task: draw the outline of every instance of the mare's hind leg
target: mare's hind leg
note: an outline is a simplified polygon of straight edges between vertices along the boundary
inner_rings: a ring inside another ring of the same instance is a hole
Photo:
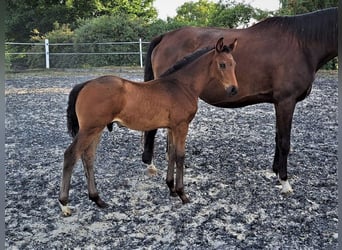
[[[175,197],[177,195],[174,184],[174,176],[175,158],[175,146],[172,139],[172,133],[170,129],[168,131],[167,149],[168,159],[168,167],[166,180],[167,186],[168,186],[170,191],[170,195]]]
[[[274,160],[273,165],[273,171],[278,175],[282,188],[281,193],[288,193],[293,192],[292,188],[288,181],[287,170],[287,161],[290,148],[290,141],[292,120],[296,102],[293,100],[286,100],[288,101],[283,101],[275,105],[276,113],[276,147]]]
[[[82,158],[83,166],[85,171],[85,175],[87,179],[87,182],[89,199],[95,202],[100,208],[104,208],[108,206],[107,205],[100,197],[96,187],[94,171],[94,165],[96,154],[96,152],[97,146],[100,140],[101,135],[100,133],[97,137],[91,144],[84,152],[81,157]]]

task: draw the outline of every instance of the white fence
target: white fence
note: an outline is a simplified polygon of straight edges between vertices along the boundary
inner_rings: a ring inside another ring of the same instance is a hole
[[[45,43],[26,43],[6,42],[5,45],[20,46],[42,46],[42,52],[5,52],[5,54],[12,55],[26,54],[27,55],[45,55],[45,66],[48,70],[50,68],[50,64],[51,56],[56,55],[135,55],[139,56],[140,63],[140,67],[143,67],[143,56],[145,52],[143,50],[143,44],[149,44],[149,42],[143,42],[140,37],[139,41],[133,42],[114,42],[92,43],[52,43],[50,44],[48,39],[45,39]],[[133,45],[136,44],[137,49],[136,51],[114,52],[74,52],[60,52],[50,53],[50,46],[72,46],[79,45],[83,46],[106,45]]]

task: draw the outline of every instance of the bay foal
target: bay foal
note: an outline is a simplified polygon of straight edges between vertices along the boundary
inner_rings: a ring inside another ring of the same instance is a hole
[[[67,206],[72,172],[77,161],[81,158],[83,163],[87,180],[89,198],[100,207],[105,207],[106,203],[101,199],[95,185],[94,168],[94,163],[96,151],[103,129],[115,122],[134,130],[146,131],[158,128],[167,128],[169,137],[167,184],[173,196],[178,195],[184,204],[190,201],[184,192],[183,175],[183,167],[185,152],[185,143],[189,125],[197,112],[199,96],[206,87],[217,88],[226,93],[225,98],[235,95],[238,89],[237,81],[235,75],[235,62],[231,54],[237,44],[236,40],[228,46],[223,44],[223,38],[219,38],[214,47],[202,49],[187,57],[176,64],[158,79],[145,83],[134,82],[114,76],[103,76],[75,86],[70,93],[68,102],[67,115],[68,130],[74,139],[64,154],[64,164],[60,189],[59,200],[63,214],[67,216],[71,215],[71,209]],[[176,164],[176,180],[174,185],[174,168]]]

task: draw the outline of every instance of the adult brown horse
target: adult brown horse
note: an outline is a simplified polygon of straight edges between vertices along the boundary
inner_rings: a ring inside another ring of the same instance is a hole
[[[301,15],[268,18],[246,29],[231,29],[186,27],[161,35],[152,40],[146,57],[145,68],[145,81],[159,77],[162,72],[180,58],[189,53],[201,47],[205,47],[213,42],[217,36],[223,36],[227,39],[235,38],[239,39],[239,47],[232,53],[237,63],[236,74],[239,85],[239,93],[231,98],[226,98],[224,92],[208,87],[201,93],[200,98],[212,105],[225,108],[236,108],[264,102],[274,104],[276,113],[276,134],[275,139],[276,143],[273,170],[278,176],[282,185],[282,193],[293,192],[288,180],[287,171],[287,162],[290,146],[290,138],[293,115],[296,103],[302,100],[309,95],[316,72],[328,61],[337,56],[338,48],[337,42],[338,26],[338,8],[331,8],[323,10]],[[145,132],[144,152],[142,156],[143,163],[152,164],[154,138],[157,130]]]
[[[167,184],[173,196],[178,195],[185,204],[189,201],[184,191],[183,178],[183,167],[185,151],[185,142],[189,124],[197,112],[198,98],[206,87],[217,88],[229,98],[237,93],[237,83],[235,75],[235,62],[230,52],[234,50],[236,40],[228,46],[223,44],[223,38],[220,38],[214,46],[199,50],[175,65],[160,78],[149,82],[145,84],[134,82],[113,76],[105,76],[76,85],[70,92],[67,111],[68,130],[73,137],[73,141],[64,153],[64,164],[59,199],[63,215],[71,215],[71,209],[67,206],[72,172],[77,161],[81,158],[83,163],[87,179],[89,198],[95,202],[99,207],[105,207],[106,203],[101,199],[95,186],[94,167],[94,162],[97,146],[104,128],[116,122],[131,129],[144,131],[159,128],[168,128],[169,134],[169,158],[167,180]],[[174,169],[176,163],[176,183],[174,186]]]

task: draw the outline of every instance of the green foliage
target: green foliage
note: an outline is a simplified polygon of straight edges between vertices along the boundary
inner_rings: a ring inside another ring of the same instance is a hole
[[[206,0],[200,0],[197,2],[186,2],[181,6],[177,9],[177,14],[175,18],[174,19],[175,22],[182,23],[190,25],[202,26],[206,26],[210,24],[211,20],[210,19],[213,15],[217,8],[217,4],[213,2],[210,2]]]
[[[217,8],[211,19],[211,25],[214,26],[219,26],[229,28],[235,28],[238,26],[246,26],[254,16],[255,11],[253,7],[249,5],[241,4],[237,4],[230,7],[229,6],[228,4],[220,4]]]
[[[301,14],[314,11],[317,10],[332,7],[337,7],[338,5],[339,0],[280,0],[281,8],[279,12],[279,14],[284,15],[292,15]]]
[[[79,28],[75,30],[74,41],[76,44],[83,43],[94,43],[117,42],[124,42],[137,41],[144,36],[143,20],[142,20],[131,15],[127,15],[119,14],[121,15],[103,16],[83,21],[83,22]],[[92,55],[82,55],[78,56],[77,65],[83,65],[101,66],[106,65],[135,65],[139,64],[139,57],[136,55],[115,55],[111,54],[109,55],[100,55],[96,56]],[[78,52],[107,53],[129,52],[134,51],[138,52],[138,48],[137,44],[115,45],[94,45],[93,46],[85,45],[75,45],[74,49]]]
[[[24,0],[20,1],[16,0],[5,1],[7,14],[5,18],[6,27],[5,36],[7,41],[26,42],[28,41],[33,30],[38,30],[42,35],[54,29],[53,25],[56,21],[61,24],[70,24],[72,28],[76,28],[77,24],[77,20],[96,17],[104,15],[121,14],[128,14],[142,18],[147,22],[155,20],[157,16],[156,10],[152,5],[154,0],[80,0],[51,0],[47,1],[37,0]]]
[[[38,30],[34,31],[31,37],[32,42],[44,43],[47,38],[50,44],[57,43],[73,43],[74,33],[68,24],[60,24],[57,22],[54,23],[54,28],[52,31],[48,32],[44,35],[41,35]],[[49,46],[49,53],[52,58],[50,67],[55,68],[59,68],[70,67],[74,61],[74,55],[53,55],[53,53],[69,53],[73,52],[73,46],[58,46]],[[27,61],[28,67],[35,68],[40,68],[45,67],[45,54],[41,55],[31,55],[27,56]],[[29,52],[44,52],[44,47],[40,46],[34,46],[29,49],[28,53]]]
[[[217,3],[205,0],[200,0],[197,2],[187,2],[178,8],[176,17],[171,21],[179,23],[184,25],[201,26],[212,26],[230,28],[234,28],[248,25],[252,19],[259,20],[266,17],[271,13],[254,8],[251,5],[243,3],[236,3],[233,1],[221,1]]]

